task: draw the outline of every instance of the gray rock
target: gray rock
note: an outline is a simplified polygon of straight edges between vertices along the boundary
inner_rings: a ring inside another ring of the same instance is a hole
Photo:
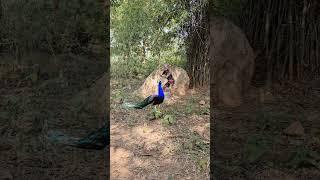
[[[200,105],[205,105],[207,103],[203,100],[202,100],[200,101],[199,102]]]
[[[183,69],[179,67],[172,66],[168,66],[170,71],[172,74],[175,81],[174,85],[171,87],[170,85],[171,91],[171,97],[172,95],[179,96],[185,96],[189,88],[190,79],[186,71]],[[163,72],[164,71],[163,66],[160,66],[152,72],[145,80],[143,84],[135,93],[144,98],[152,94],[157,93],[157,89],[158,81],[161,80],[163,85],[167,83],[167,79],[163,76],[162,78],[161,76]]]
[[[301,123],[299,122],[301,121],[296,121],[292,123],[283,131],[284,133],[285,134],[291,136],[303,136],[304,134],[304,129]]]
[[[210,68],[211,73],[210,76],[210,84],[214,86],[213,90],[214,96],[213,100],[215,104],[221,104],[233,107],[241,105],[244,94],[249,87],[254,71],[254,63],[255,55],[245,35],[240,28],[224,18],[216,17],[212,17],[210,23],[210,44],[209,48]]]

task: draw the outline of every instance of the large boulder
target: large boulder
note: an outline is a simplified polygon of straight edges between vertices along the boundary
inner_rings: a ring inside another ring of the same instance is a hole
[[[168,67],[175,81],[175,84],[171,87],[171,91],[172,95],[177,96],[182,96],[186,95],[187,91],[188,90],[190,81],[189,77],[187,73],[184,69],[175,66],[169,65]],[[167,83],[167,79],[165,77],[161,77],[161,76],[163,72],[164,71],[163,66],[158,66],[158,68],[153,71],[146,79],[143,84],[136,92],[138,95],[144,98],[152,94],[157,93],[157,89],[158,81],[161,80],[163,85]]]
[[[241,105],[245,91],[248,89],[254,72],[254,63],[255,55],[245,35],[241,30],[241,29],[226,19],[221,17],[213,17],[210,21],[210,39],[209,54],[211,70],[211,75],[210,82],[213,88],[214,102],[216,105],[220,104],[233,107]]]

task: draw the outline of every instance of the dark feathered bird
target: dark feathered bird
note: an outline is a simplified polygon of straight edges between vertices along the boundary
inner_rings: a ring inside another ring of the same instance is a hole
[[[110,140],[109,135],[110,133],[109,126],[106,125],[95,131],[91,133],[87,136],[69,145],[71,146],[79,148],[88,149],[101,150],[105,148],[106,146],[110,144]]]
[[[109,126],[106,125],[95,131],[91,133],[87,136],[68,145],[75,147],[85,149],[103,150],[106,146],[110,144],[110,140],[109,135],[110,131]],[[127,107],[133,107],[139,109],[141,109],[145,107],[150,104],[156,105],[161,104],[164,100],[164,94],[161,81],[158,84],[158,94],[156,95],[152,95],[148,97],[143,101],[139,103],[131,104],[127,104]]]
[[[158,86],[158,94],[156,95],[151,95],[146,98],[141,102],[137,103],[126,103],[122,106],[127,107],[129,107],[138,109],[142,109],[148,105],[151,104],[156,105],[161,104],[164,100],[165,96],[163,90],[161,81],[159,81]]]
[[[109,125],[108,123],[95,131],[82,138],[74,137],[65,134],[59,131],[49,131],[48,134],[48,140],[54,143],[70,146],[78,148],[87,149],[97,150],[101,150],[103,149],[110,144],[110,132]]]
[[[65,143],[70,146],[85,149],[101,150],[105,148],[106,146],[110,144],[110,138],[109,133],[110,135],[110,130],[108,124],[102,127],[96,131],[95,131],[91,133],[87,136],[81,139],[74,141],[71,143]],[[164,100],[164,94],[161,81],[158,84],[158,94],[156,95],[152,95],[148,97],[143,101],[139,103],[131,104],[126,104],[128,108],[129,107],[135,107],[133,108],[141,109],[145,107],[150,104],[156,105],[161,104]],[[67,139],[67,137],[64,138]]]

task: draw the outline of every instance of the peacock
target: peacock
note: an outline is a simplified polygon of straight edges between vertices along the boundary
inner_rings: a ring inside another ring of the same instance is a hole
[[[83,138],[70,137],[70,136],[64,134],[64,133],[57,131],[50,131],[48,135],[48,139],[52,142],[78,148],[87,149],[98,150],[102,150],[107,146],[110,144],[110,133],[109,124],[106,124],[97,130],[93,132],[92,132]]]
[[[124,103],[123,106],[126,107],[131,108],[142,109],[148,105],[150,104],[154,105],[158,105],[162,103],[163,102],[165,97],[164,92],[162,87],[162,83],[163,82],[159,81],[158,86],[158,94],[156,95],[151,95],[146,98],[141,102],[137,103]]]
[[[69,144],[71,146],[79,148],[88,149],[100,150],[105,148],[106,146],[110,144],[109,134],[110,132],[109,127],[106,125],[95,131],[91,133],[87,136],[74,142]],[[158,94],[156,95],[152,95],[148,96],[145,100],[139,103],[136,103],[132,104],[128,103],[124,106],[131,107],[138,109],[142,109],[148,105],[150,104],[157,105],[161,104],[164,100],[165,96],[163,90],[161,81],[159,81],[158,86]]]
[[[91,133],[87,136],[69,145],[71,146],[84,149],[88,149],[101,150],[105,148],[106,146],[110,144],[110,140],[109,137],[110,131],[107,125],[106,125],[95,131]]]

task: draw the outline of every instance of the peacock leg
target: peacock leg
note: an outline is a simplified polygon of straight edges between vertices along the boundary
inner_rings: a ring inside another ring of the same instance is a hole
[[[161,106],[162,105],[158,104],[154,106],[154,110],[156,111],[160,111],[161,110]]]
[[[161,108],[162,110],[161,105],[162,104],[158,104],[158,108],[160,111],[161,113]]]

